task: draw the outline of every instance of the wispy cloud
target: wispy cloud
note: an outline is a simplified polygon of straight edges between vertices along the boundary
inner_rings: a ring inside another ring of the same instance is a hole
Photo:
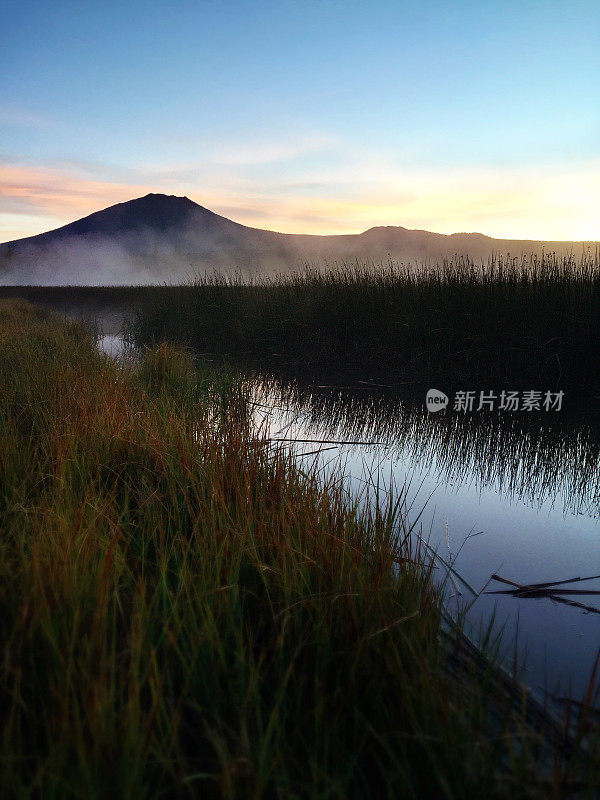
[[[329,150],[335,143],[335,137],[324,135],[309,135],[293,141],[260,141],[252,143],[237,143],[225,144],[212,148],[208,155],[206,161],[217,166],[253,167],[292,161]]]
[[[45,230],[50,226],[60,225],[109,205],[146,193],[151,190],[146,185],[131,183],[117,183],[85,176],[78,166],[47,167],[31,165],[0,163],[0,228],[5,239],[18,237]],[[31,231],[34,219],[39,219],[39,230]],[[23,217],[23,226],[19,224],[19,217]]]
[[[57,128],[58,124],[56,120],[47,116],[26,109],[13,106],[0,106],[0,124],[7,126],[14,126],[24,128],[30,128],[42,130],[47,130]]]
[[[600,161],[575,164],[504,168],[437,169],[407,166],[382,154],[339,152],[337,163],[325,169],[319,162],[296,164],[310,152],[309,141],[303,147],[297,143],[289,146],[264,145],[264,149],[214,151],[200,162],[151,164],[125,170],[87,163],[64,162],[50,166],[0,162],[0,233],[4,240],[55,227],[116,202],[120,202],[153,191],[185,195],[223,215],[252,226],[294,233],[356,233],[376,225],[400,225],[442,232],[477,231],[501,238],[600,240],[596,211],[600,204]],[[266,163],[270,166],[261,173],[257,165]],[[31,229],[36,219],[40,221],[38,231]],[[317,150],[325,144],[314,139]]]

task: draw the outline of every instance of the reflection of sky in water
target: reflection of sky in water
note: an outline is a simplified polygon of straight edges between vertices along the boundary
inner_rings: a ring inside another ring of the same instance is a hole
[[[577,434],[569,451],[554,431],[547,449],[527,432],[510,440],[500,454],[507,456],[504,464],[496,452],[496,463],[487,475],[476,469],[460,438],[460,430],[436,447],[436,431],[423,435],[419,456],[419,424],[413,420],[408,428],[399,424],[395,440],[393,426],[378,425],[367,415],[362,419],[359,406],[350,404],[345,416],[334,404],[328,418],[326,402],[319,412],[312,396],[303,408],[300,397],[293,402],[264,387],[256,392],[256,420],[272,438],[386,441],[386,446],[341,446],[318,455],[303,456],[307,463],[316,459],[328,469],[342,462],[351,490],[360,491],[369,472],[389,486],[390,477],[398,488],[410,481],[411,516],[415,518],[431,494],[419,523],[424,535],[445,559],[462,549],[455,564],[457,571],[479,591],[494,573],[523,584],[600,574],[600,529],[598,519],[598,466],[588,457],[584,481],[576,467],[581,456]],[[575,696],[583,693],[600,645],[600,616],[542,598],[525,600],[509,596],[481,594],[470,611],[470,622],[476,627],[496,610],[496,620],[506,626],[505,647],[514,653],[514,635],[518,623],[519,647],[527,649],[528,681],[554,691],[559,680],[564,692],[570,686]],[[577,595],[574,599],[586,605],[600,608],[600,598]],[[311,453],[319,447],[311,442],[294,445],[297,453]],[[600,589],[599,580],[568,588]],[[559,463],[543,464],[553,451]],[[493,582],[488,589],[504,589],[503,585]],[[472,598],[466,589],[462,591],[465,602]],[[506,436],[500,428],[489,435]],[[483,531],[465,541],[465,536]],[[443,424],[436,430],[442,437]]]
[[[121,334],[103,334],[97,338],[97,346],[100,351],[112,358],[127,362],[136,362],[139,357],[138,353],[124,338]]]
[[[97,346],[100,351],[114,357],[119,357],[125,354],[130,349],[122,336],[118,334],[104,334],[98,338]]]

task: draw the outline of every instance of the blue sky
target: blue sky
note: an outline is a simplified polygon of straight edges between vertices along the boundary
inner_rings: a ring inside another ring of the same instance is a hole
[[[474,230],[505,237],[600,239],[596,213],[600,205],[600,2],[583,2],[493,2],[243,2],[3,2],[0,97],[0,240],[36,233],[116,202],[154,190],[183,195],[246,224],[296,232],[333,233],[359,231],[376,224],[395,224],[441,231]]]

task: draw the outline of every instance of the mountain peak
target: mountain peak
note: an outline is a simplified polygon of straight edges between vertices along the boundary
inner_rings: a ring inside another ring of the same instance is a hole
[[[169,195],[164,193],[159,193],[149,192],[147,195],[127,201],[127,203],[134,203],[146,201],[162,202],[169,203],[177,202],[197,205],[186,196]]]
[[[204,216],[212,217],[213,213],[192,201],[187,197],[157,193],[149,193],[141,197],[115,204],[62,227],[55,231],[30,238],[43,240],[50,236],[54,239],[75,236],[116,236],[127,233],[151,230],[155,232],[164,233],[173,229],[182,228],[188,224],[191,216],[199,217]]]

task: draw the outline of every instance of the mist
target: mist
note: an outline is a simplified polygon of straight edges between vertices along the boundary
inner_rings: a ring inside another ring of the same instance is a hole
[[[300,270],[308,264],[318,269],[342,262],[387,263],[391,259],[401,263],[425,263],[466,256],[476,261],[485,261],[494,254],[527,256],[544,251],[564,255],[579,255],[587,249],[595,250],[599,243],[547,242],[493,239],[479,233],[442,234],[399,227],[376,227],[359,234],[325,236],[281,233],[247,227],[212,212],[185,198],[156,194],[112,206],[54,231],[0,245],[0,285],[89,286],[146,285],[187,282],[200,274],[213,273],[245,279]]]

